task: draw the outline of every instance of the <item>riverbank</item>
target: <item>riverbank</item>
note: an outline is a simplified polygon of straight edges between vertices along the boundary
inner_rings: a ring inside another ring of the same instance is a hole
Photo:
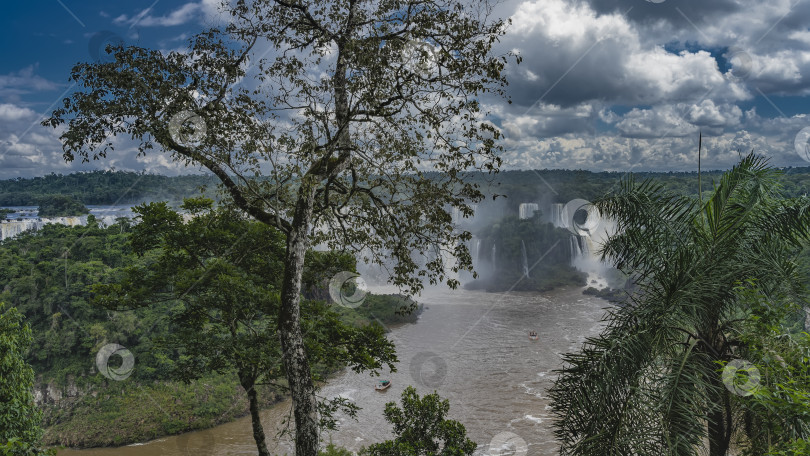
[[[519,272],[501,270],[494,272],[491,276],[472,281],[464,285],[465,290],[478,290],[495,293],[511,291],[532,292],[548,292],[569,287],[586,287],[588,275],[571,266],[546,267],[541,266],[534,269],[528,277]]]
[[[83,448],[118,446],[151,440],[159,437],[204,429],[235,420],[249,414],[247,397],[235,374],[221,375],[213,374],[185,385],[181,382],[168,381],[145,385],[127,382],[115,382],[102,389],[75,399],[68,399],[42,407],[44,432],[43,441],[44,445]],[[261,407],[269,407],[283,400],[284,394],[268,386],[261,386],[258,395]]]

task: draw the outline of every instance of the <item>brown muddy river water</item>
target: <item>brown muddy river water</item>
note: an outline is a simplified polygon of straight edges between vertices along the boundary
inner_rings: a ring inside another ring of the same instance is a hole
[[[390,426],[383,420],[385,402],[398,401],[406,385],[414,385],[421,395],[436,390],[442,397],[450,400],[450,417],[464,423],[469,437],[479,444],[477,455],[513,454],[517,456],[553,455],[558,451],[552,434],[548,392],[554,376],[551,371],[561,366],[560,353],[577,350],[585,337],[597,334],[602,327],[599,321],[608,305],[607,301],[584,295],[578,288],[547,293],[516,293],[502,294],[443,289],[427,291],[417,300],[427,306],[418,323],[395,328],[389,336],[396,344],[399,359],[398,372],[380,377],[392,379],[392,386],[384,392],[374,391],[377,378],[347,371],[330,380],[320,393],[325,396],[342,396],[350,399],[362,408],[357,421],[342,419],[339,431],[321,436],[325,443],[330,441],[354,451],[372,443],[391,438]],[[248,416],[233,422],[209,429],[118,448],[60,451],[58,456],[202,456],[257,455]],[[272,439],[289,412],[289,401],[262,412],[262,418],[272,454],[294,454],[289,439]],[[533,342],[527,337],[530,330],[538,331],[539,340]],[[375,288],[374,292],[394,292]]]

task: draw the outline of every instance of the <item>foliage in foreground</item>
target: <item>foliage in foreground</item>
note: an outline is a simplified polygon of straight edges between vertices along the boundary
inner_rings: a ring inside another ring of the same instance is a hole
[[[442,398],[435,392],[420,398],[415,389],[409,386],[401,394],[402,408],[397,407],[395,402],[387,403],[384,413],[385,419],[393,425],[395,439],[371,445],[360,452],[365,456],[471,456],[477,447],[476,443],[466,437],[466,430],[463,424],[453,420],[445,419],[450,407],[448,400]]]
[[[34,376],[32,368],[25,362],[24,355],[32,340],[30,327],[23,322],[23,317],[14,307],[6,308],[6,304],[0,303],[0,455],[18,456],[55,455],[55,451],[40,450],[37,446],[42,433],[40,426],[42,412],[35,406],[32,392]]]
[[[695,455],[702,452],[703,442],[708,440],[710,456],[726,456],[736,429],[743,429],[746,444],[752,448],[788,446],[809,436],[808,419],[801,402],[807,391],[791,391],[800,385],[780,382],[786,374],[761,378],[762,385],[777,396],[776,410],[794,407],[791,424],[766,412],[767,407],[756,399],[734,396],[722,377],[722,368],[732,361],[753,357],[757,344],[741,335],[744,322],[764,318],[765,307],[742,292],[760,293],[770,304],[804,306],[804,295],[794,259],[801,242],[810,238],[810,198],[782,199],[777,171],[768,167],[764,159],[751,154],[724,175],[706,201],[674,194],[647,180],[639,185],[629,178],[616,193],[595,202],[602,215],[617,221],[617,234],[608,239],[602,254],[635,280],[639,287],[628,305],[607,315],[608,326],[599,337],[589,338],[580,352],[564,355],[565,365],[550,393],[563,455],[617,456],[622,455]],[[793,371],[805,386],[808,374],[806,368]],[[769,442],[763,442],[762,429],[768,429]],[[758,333],[756,341],[775,337]],[[745,426],[745,419],[753,419],[758,424]],[[788,337],[783,329],[777,337]],[[791,356],[794,366],[800,357]]]
[[[194,198],[184,200],[182,207],[193,217],[184,222],[183,215],[168,208],[167,203],[152,203],[134,207],[140,221],[133,229],[131,240],[133,251],[145,261],[123,270],[120,277],[107,284],[95,286],[99,303],[112,310],[159,306],[169,303],[169,332],[155,343],[176,356],[166,360],[172,367],[169,372],[172,377],[185,381],[198,378],[209,372],[225,373],[235,371],[249,399],[254,438],[261,456],[270,456],[260,418],[256,386],[267,383],[274,384],[285,377],[279,334],[279,293],[285,239],[275,228],[252,221],[239,212],[229,208],[214,208],[212,199]],[[395,370],[396,355],[393,344],[385,338],[383,327],[377,324],[358,326],[346,325],[330,307],[320,302],[305,301],[302,305],[302,323],[308,358],[313,365],[325,365],[330,371],[348,367],[355,371],[376,373],[384,367]],[[353,416],[357,408],[340,398],[318,402],[322,427],[334,428],[333,412],[340,408]],[[315,381],[321,379],[317,372],[311,372]],[[322,279],[312,272],[313,281]]]
[[[736,433],[737,446],[744,449],[743,456],[810,454],[806,439],[810,434],[810,334],[798,329],[794,321],[797,309],[805,317],[804,310],[791,301],[769,299],[757,290],[740,287],[740,299],[748,303],[753,312],[737,329],[736,336],[741,342],[739,354],[752,364],[752,370],[736,379],[742,385],[751,380],[750,394],[743,396],[733,395],[734,408],[741,410],[742,430]]]

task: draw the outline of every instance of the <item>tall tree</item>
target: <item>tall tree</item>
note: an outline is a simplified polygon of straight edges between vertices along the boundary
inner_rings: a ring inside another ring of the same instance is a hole
[[[766,160],[751,153],[722,177],[707,201],[676,195],[649,181],[637,184],[630,177],[617,192],[594,203],[602,215],[617,221],[617,233],[609,238],[603,248],[603,258],[612,259],[622,271],[632,275],[639,288],[627,306],[607,315],[608,326],[599,337],[589,338],[580,352],[564,356],[565,365],[551,392],[556,420],[556,433],[562,444],[562,454],[591,455],[693,455],[701,453],[706,439],[710,456],[725,456],[746,402],[734,400],[720,373],[723,366],[744,356],[747,350],[738,330],[747,317],[757,317],[760,306],[753,306],[740,290],[755,288],[770,299],[786,297],[803,303],[794,261],[796,248],[810,234],[810,200],[803,198],[792,200],[780,199],[779,171],[767,166]]]
[[[284,365],[291,390],[296,428],[296,455],[316,456],[318,445],[318,422],[315,392],[301,329],[300,296],[305,253],[314,242],[355,252],[365,251],[374,262],[393,261],[392,282],[417,293],[424,280],[457,285],[444,268],[472,270],[470,256],[463,242],[471,237],[468,232],[455,232],[447,207],[457,207],[466,215],[473,213],[469,203],[483,199],[478,186],[463,179],[467,170],[497,171],[500,164],[497,127],[485,120],[481,101],[489,95],[503,96],[508,55],[495,56],[491,48],[505,31],[505,21],[492,19],[489,1],[421,0],[392,1],[335,0],[240,0],[222,5],[231,20],[224,28],[213,28],[191,38],[186,52],[163,52],[136,47],[110,47],[114,61],[76,64],[70,77],[81,86],[43,124],[55,127],[67,124],[62,136],[65,160],[104,158],[113,147],[110,136],[128,136],[137,141],[140,155],[158,147],[182,163],[204,166],[218,177],[232,201],[253,218],[277,228],[287,237],[278,325]],[[412,257],[435,247],[454,254],[453,264],[446,265],[442,254],[423,264]]]
[[[23,316],[14,307],[6,308],[5,304],[0,303],[0,455],[32,455],[44,454],[53,455],[56,451],[45,451],[38,449],[37,445],[42,433],[40,426],[41,412],[35,405],[33,396],[34,376],[33,369],[25,362],[25,355],[32,340],[30,327],[23,321]]]

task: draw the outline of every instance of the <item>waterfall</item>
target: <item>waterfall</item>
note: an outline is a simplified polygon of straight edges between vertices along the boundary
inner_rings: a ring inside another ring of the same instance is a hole
[[[0,241],[13,238],[27,231],[38,231],[48,224],[59,224],[73,227],[86,225],[87,221],[87,216],[73,216],[67,217],[33,218],[8,220],[0,223]],[[108,227],[115,224],[116,220],[116,216],[107,215],[95,218],[101,227]]]
[[[588,234],[580,236],[580,245],[581,255],[584,257],[590,257],[592,251],[591,246],[593,242]]]
[[[104,227],[108,227],[114,225],[116,222],[116,216],[106,215],[108,216],[96,217],[96,218],[100,226]]]
[[[480,239],[476,239],[475,244],[473,261],[475,262],[480,261],[481,255],[480,257],[481,252],[480,251],[481,245],[481,241]]]
[[[491,250],[491,262],[493,266],[494,267],[496,263],[496,247],[494,243]]]
[[[519,219],[526,219],[531,218],[534,214],[539,208],[538,204],[534,203],[522,203],[519,207]]]
[[[40,229],[44,226],[44,222],[40,220],[35,220],[27,219],[25,220],[18,220],[2,222],[0,225],[0,240],[4,240],[12,238],[21,234],[26,231],[35,231]]]
[[[521,240],[522,258],[522,263],[523,273],[526,278],[529,278],[529,271],[527,255],[525,244],[523,240]]]
[[[567,227],[568,222],[564,204],[557,203],[551,205],[550,218],[550,222],[556,227]]]
[[[580,243],[580,236],[572,234],[570,240],[570,255],[572,263],[581,257],[583,253]]]

